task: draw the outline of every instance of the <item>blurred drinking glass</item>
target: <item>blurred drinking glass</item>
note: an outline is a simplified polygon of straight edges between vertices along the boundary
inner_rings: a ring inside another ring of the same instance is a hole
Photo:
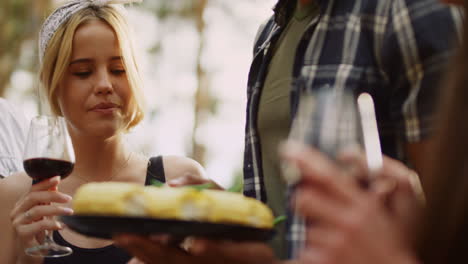
[[[357,103],[357,98],[353,92],[345,89],[339,89],[328,85],[312,92],[302,93],[295,119],[293,121],[288,141],[293,141],[294,143],[312,147],[322,152],[332,160],[334,160],[345,170],[350,169],[350,164],[345,164],[338,156],[343,152],[353,152],[366,153],[365,143],[364,145],[363,121],[369,121],[369,116],[365,115],[366,119],[362,120]],[[292,255],[295,256],[305,244],[306,226],[312,223],[305,223],[298,213],[288,216],[288,223],[293,240]],[[289,191],[288,196],[291,204],[294,204],[293,197],[295,186],[300,180],[301,176],[297,168],[286,162],[283,166],[283,175],[289,186]],[[378,155],[382,156],[379,151]],[[380,144],[378,149],[380,152]]]

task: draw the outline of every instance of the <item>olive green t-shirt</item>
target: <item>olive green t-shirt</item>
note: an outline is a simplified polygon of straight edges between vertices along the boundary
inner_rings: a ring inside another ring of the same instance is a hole
[[[308,25],[319,13],[318,6],[312,0],[312,3],[305,5],[298,4],[293,17],[283,32],[275,47],[274,55],[273,55],[262,91],[259,106],[257,126],[259,131],[262,157],[262,165],[267,197],[267,205],[273,210],[275,217],[285,215],[286,199],[286,184],[281,174],[280,165],[280,161],[278,155],[278,146],[280,142],[287,138],[290,128],[290,94],[292,82],[293,66],[295,59],[297,47]],[[286,233],[284,222],[276,228],[277,234],[270,244],[278,257],[284,259],[287,254]]]

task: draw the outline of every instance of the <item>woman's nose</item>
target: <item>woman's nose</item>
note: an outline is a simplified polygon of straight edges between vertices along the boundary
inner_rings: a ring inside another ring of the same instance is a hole
[[[104,70],[99,73],[98,75],[97,82],[95,88],[95,93],[100,94],[108,94],[113,92],[113,86],[108,72],[106,71],[108,70]]]

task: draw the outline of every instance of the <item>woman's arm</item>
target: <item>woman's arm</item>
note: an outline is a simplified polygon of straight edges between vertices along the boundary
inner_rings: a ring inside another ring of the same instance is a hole
[[[39,242],[45,230],[59,230],[63,227],[51,218],[45,218],[47,216],[67,215],[73,213],[68,209],[58,205],[69,202],[71,197],[61,193],[48,190],[56,187],[60,181],[59,177],[48,179],[31,186],[31,179],[23,173],[10,176],[5,180],[0,183],[0,225],[5,235],[0,236],[0,248],[2,248],[2,253],[0,256],[0,263],[11,264],[41,264],[43,259],[30,257],[25,254],[25,249],[35,245]]]
[[[10,215],[16,203],[20,198],[22,194],[28,191],[27,187],[32,182],[26,183],[26,176],[18,173],[4,179],[0,181],[0,225],[2,230],[2,234],[0,237],[0,247],[2,250],[2,254],[0,254],[0,263],[4,264],[11,263],[17,263],[16,258],[15,236]]]

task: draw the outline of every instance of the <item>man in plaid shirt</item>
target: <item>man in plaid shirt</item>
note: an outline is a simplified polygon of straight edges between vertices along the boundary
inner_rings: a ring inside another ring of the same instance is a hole
[[[420,168],[419,154],[423,151],[431,131],[432,117],[439,79],[452,52],[460,31],[461,14],[433,0],[279,0],[274,10],[274,14],[260,29],[255,42],[254,57],[249,75],[244,170],[244,193],[267,203],[277,215],[283,215],[291,210],[286,209],[288,188],[282,178],[277,155],[278,144],[288,136],[291,122],[294,118],[302,92],[314,90],[328,85],[340,89],[349,89],[356,93],[367,92],[371,94],[376,104],[376,111],[383,152],[389,156],[406,162],[416,169]],[[297,251],[303,242],[304,228],[290,213],[289,224],[279,228],[277,236],[271,245],[277,256],[264,243],[246,242],[196,240],[187,252],[168,247],[140,238],[129,241],[131,252],[150,263],[156,263],[162,257],[165,263],[224,264],[278,264],[289,258],[293,264]]]
[[[286,207],[287,199],[285,195],[287,188],[282,178],[276,151],[278,144],[287,137],[291,121],[295,115],[301,93],[328,85],[340,89],[352,89],[355,93],[366,92],[371,94],[375,102],[383,154],[403,161],[417,170],[421,165],[419,159],[427,143],[427,138],[430,133],[437,94],[438,83],[457,39],[462,16],[456,9],[452,9],[434,0],[280,0],[274,10],[274,15],[260,29],[254,46],[254,57],[249,76],[244,165],[244,194],[259,199],[271,206],[276,216],[287,214],[289,223],[280,231],[272,246],[280,258],[293,258],[303,242],[304,228]]]

